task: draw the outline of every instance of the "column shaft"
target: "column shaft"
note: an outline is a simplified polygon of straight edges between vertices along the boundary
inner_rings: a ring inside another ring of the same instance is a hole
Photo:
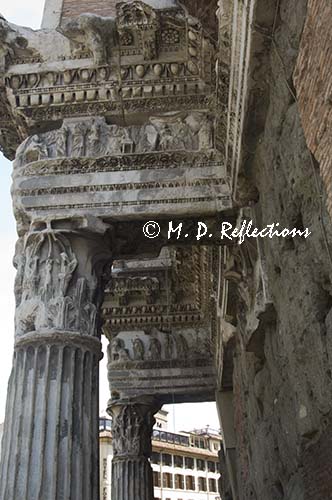
[[[152,470],[149,461],[143,458],[127,458],[129,459],[115,460],[112,467],[112,499],[121,500],[153,500],[154,496],[153,491],[153,481]]]
[[[16,325],[15,348],[12,372],[9,383],[0,472],[0,500],[99,500],[99,361],[101,357],[101,343],[99,337],[99,313],[104,285],[102,278],[104,266],[96,257],[104,247],[102,238],[87,236],[74,231],[56,232],[47,226],[44,231],[27,234],[18,254],[18,272],[15,287],[17,308],[15,321]]]
[[[13,368],[9,384],[8,409],[3,439],[2,462],[0,481],[0,500],[94,500],[99,498],[98,480],[98,428],[96,424],[98,407],[98,368],[99,354],[83,347],[56,345],[36,346],[19,347],[15,352]]]

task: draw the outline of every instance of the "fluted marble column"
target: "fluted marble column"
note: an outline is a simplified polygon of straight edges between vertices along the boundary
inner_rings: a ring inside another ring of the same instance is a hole
[[[98,403],[98,366],[101,355],[98,323],[98,311],[101,300],[103,265],[97,256],[102,252],[103,238],[47,229],[29,234],[20,243],[18,250],[18,271],[16,283],[16,297],[17,301],[15,351],[9,385],[2,451],[0,475],[0,500],[99,500]]]
[[[155,421],[154,414],[160,409],[161,405],[152,397],[143,397],[135,401],[117,401],[109,403],[109,412],[113,418],[112,436],[113,440],[112,481],[112,500],[154,500],[152,469],[149,460],[152,451],[151,442],[153,425]]]

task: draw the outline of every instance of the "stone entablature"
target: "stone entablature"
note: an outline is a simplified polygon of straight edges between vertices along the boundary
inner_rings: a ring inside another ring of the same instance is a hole
[[[106,294],[103,306],[104,332],[110,342],[108,350],[108,374],[112,396],[128,397],[154,393],[165,402],[176,400],[196,401],[212,399],[215,386],[215,377],[211,349],[214,332],[214,317],[211,307],[211,297],[215,285],[209,278],[212,267],[212,249],[207,247],[165,248],[158,258],[138,261],[119,261],[114,263],[110,285],[106,289]]]
[[[17,219],[43,218],[47,214],[62,215],[66,217],[88,212],[96,216],[107,217],[111,208],[113,218],[150,216],[152,212],[158,215],[166,212],[170,215],[187,216],[188,212],[192,215],[213,214],[231,207],[229,191],[221,156],[214,150],[213,122],[210,114],[199,112],[184,113],[178,112],[160,116],[151,116],[146,124],[123,126],[107,123],[104,118],[96,117],[83,120],[69,119],[64,120],[62,127],[56,130],[31,136],[18,148],[14,168],[14,194]]]
[[[111,328],[112,332],[130,331],[138,325],[153,327],[163,326],[168,327],[198,326],[209,322],[211,283],[207,276],[211,268],[212,252],[211,248],[205,247],[190,247],[188,248],[172,248],[164,249],[158,258],[154,259],[135,261],[115,262],[112,273],[112,278],[110,284],[106,289],[106,295],[103,307],[103,314],[106,322],[105,326]]]
[[[89,114],[109,114],[122,116],[124,112],[131,114],[143,111],[150,115],[151,110],[166,111],[184,109],[206,109],[213,96],[215,83],[214,64],[214,48],[198,22],[186,17],[184,11],[180,8],[156,10],[140,1],[119,4],[116,19],[83,14],[62,24],[56,37],[53,32],[42,32],[38,38],[35,33],[32,39],[33,49],[23,55],[14,52],[7,61],[5,80],[9,100],[16,113],[23,117],[26,131],[43,122],[60,120],[64,117],[77,117]],[[49,45],[51,37],[54,43],[51,59],[38,44]]]
[[[116,18],[85,14],[63,21],[56,31],[35,31],[19,28],[1,20],[6,40],[2,62],[3,108],[5,120],[0,141],[5,152],[9,157],[17,148],[13,188],[16,215],[20,233],[26,231],[31,221],[88,214],[105,219],[112,214],[112,221],[176,215],[186,217],[213,216],[232,207],[229,182],[226,173],[224,156],[218,151],[216,135],[216,75],[215,66],[216,48],[211,37],[198,20],[188,15],[184,8],[177,6],[158,9],[136,0],[117,4]]]

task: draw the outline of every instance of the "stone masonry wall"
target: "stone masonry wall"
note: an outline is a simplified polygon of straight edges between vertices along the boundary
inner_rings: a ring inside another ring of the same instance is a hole
[[[323,499],[330,500],[332,497],[332,461],[331,457],[332,443],[332,425],[330,423],[323,433],[318,441],[312,446],[305,450],[303,457],[304,480],[306,496],[305,498],[309,500]]]
[[[326,196],[319,176],[319,168],[311,159],[303,131],[294,92],[292,80],[307,11],[307,2],[303,0],[281,0],[275,39],[278,53],[272,47],[269,81],[270,87],[269,106],[264,132],[258,142],[251,168],[251,177],[259,191],[259,201],[254,208],[257,227],[279,221],[281,227],[308,227],[313,234],[306,240],[299,238],[292,240],[280,238],[262,240],[262,249],[266,264],[267,281],[275,312],[275,320],[264,327],[264,356],[259,356],[247,351],[244,322],[239,325],[234,377],[234,393],[238,447],[240,500],[326,500],[331,497],[331,479],[332,447],[328,445],[331,441],[332,389],[332,299],[331,275],[332,267],[327,245],[332,248],[331,222],[325,209]],[[324,44],[324,32],[321,37]]]

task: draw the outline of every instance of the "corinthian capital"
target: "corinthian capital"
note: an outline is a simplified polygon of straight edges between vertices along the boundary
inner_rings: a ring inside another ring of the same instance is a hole
[[[48,227],[42,231],[30,231],[18,244],[16,255],[17,275],[15,287],[16,301],[16,335],[18,339],[27,334],[39,333],[52,330],[59,332],[70,332],[94,337],[99,336],[98,327],[98,310],[101,303],[101,295],[103,288],[100,283],[104,278],[104,273],[111,263],[111,252],[103,235],[91,234],[85,234],[79,231],[57,230]]]
[[[153,397],[143,397],[134,401],[124,400],[111,403],[109,407],[109,411],[113,418],[113,425],[112,429],[114,456],[116,458],[149,458],[151,454],[151,439],[153,426],[155,422],[154,415],[161,407],[160,403]]]

